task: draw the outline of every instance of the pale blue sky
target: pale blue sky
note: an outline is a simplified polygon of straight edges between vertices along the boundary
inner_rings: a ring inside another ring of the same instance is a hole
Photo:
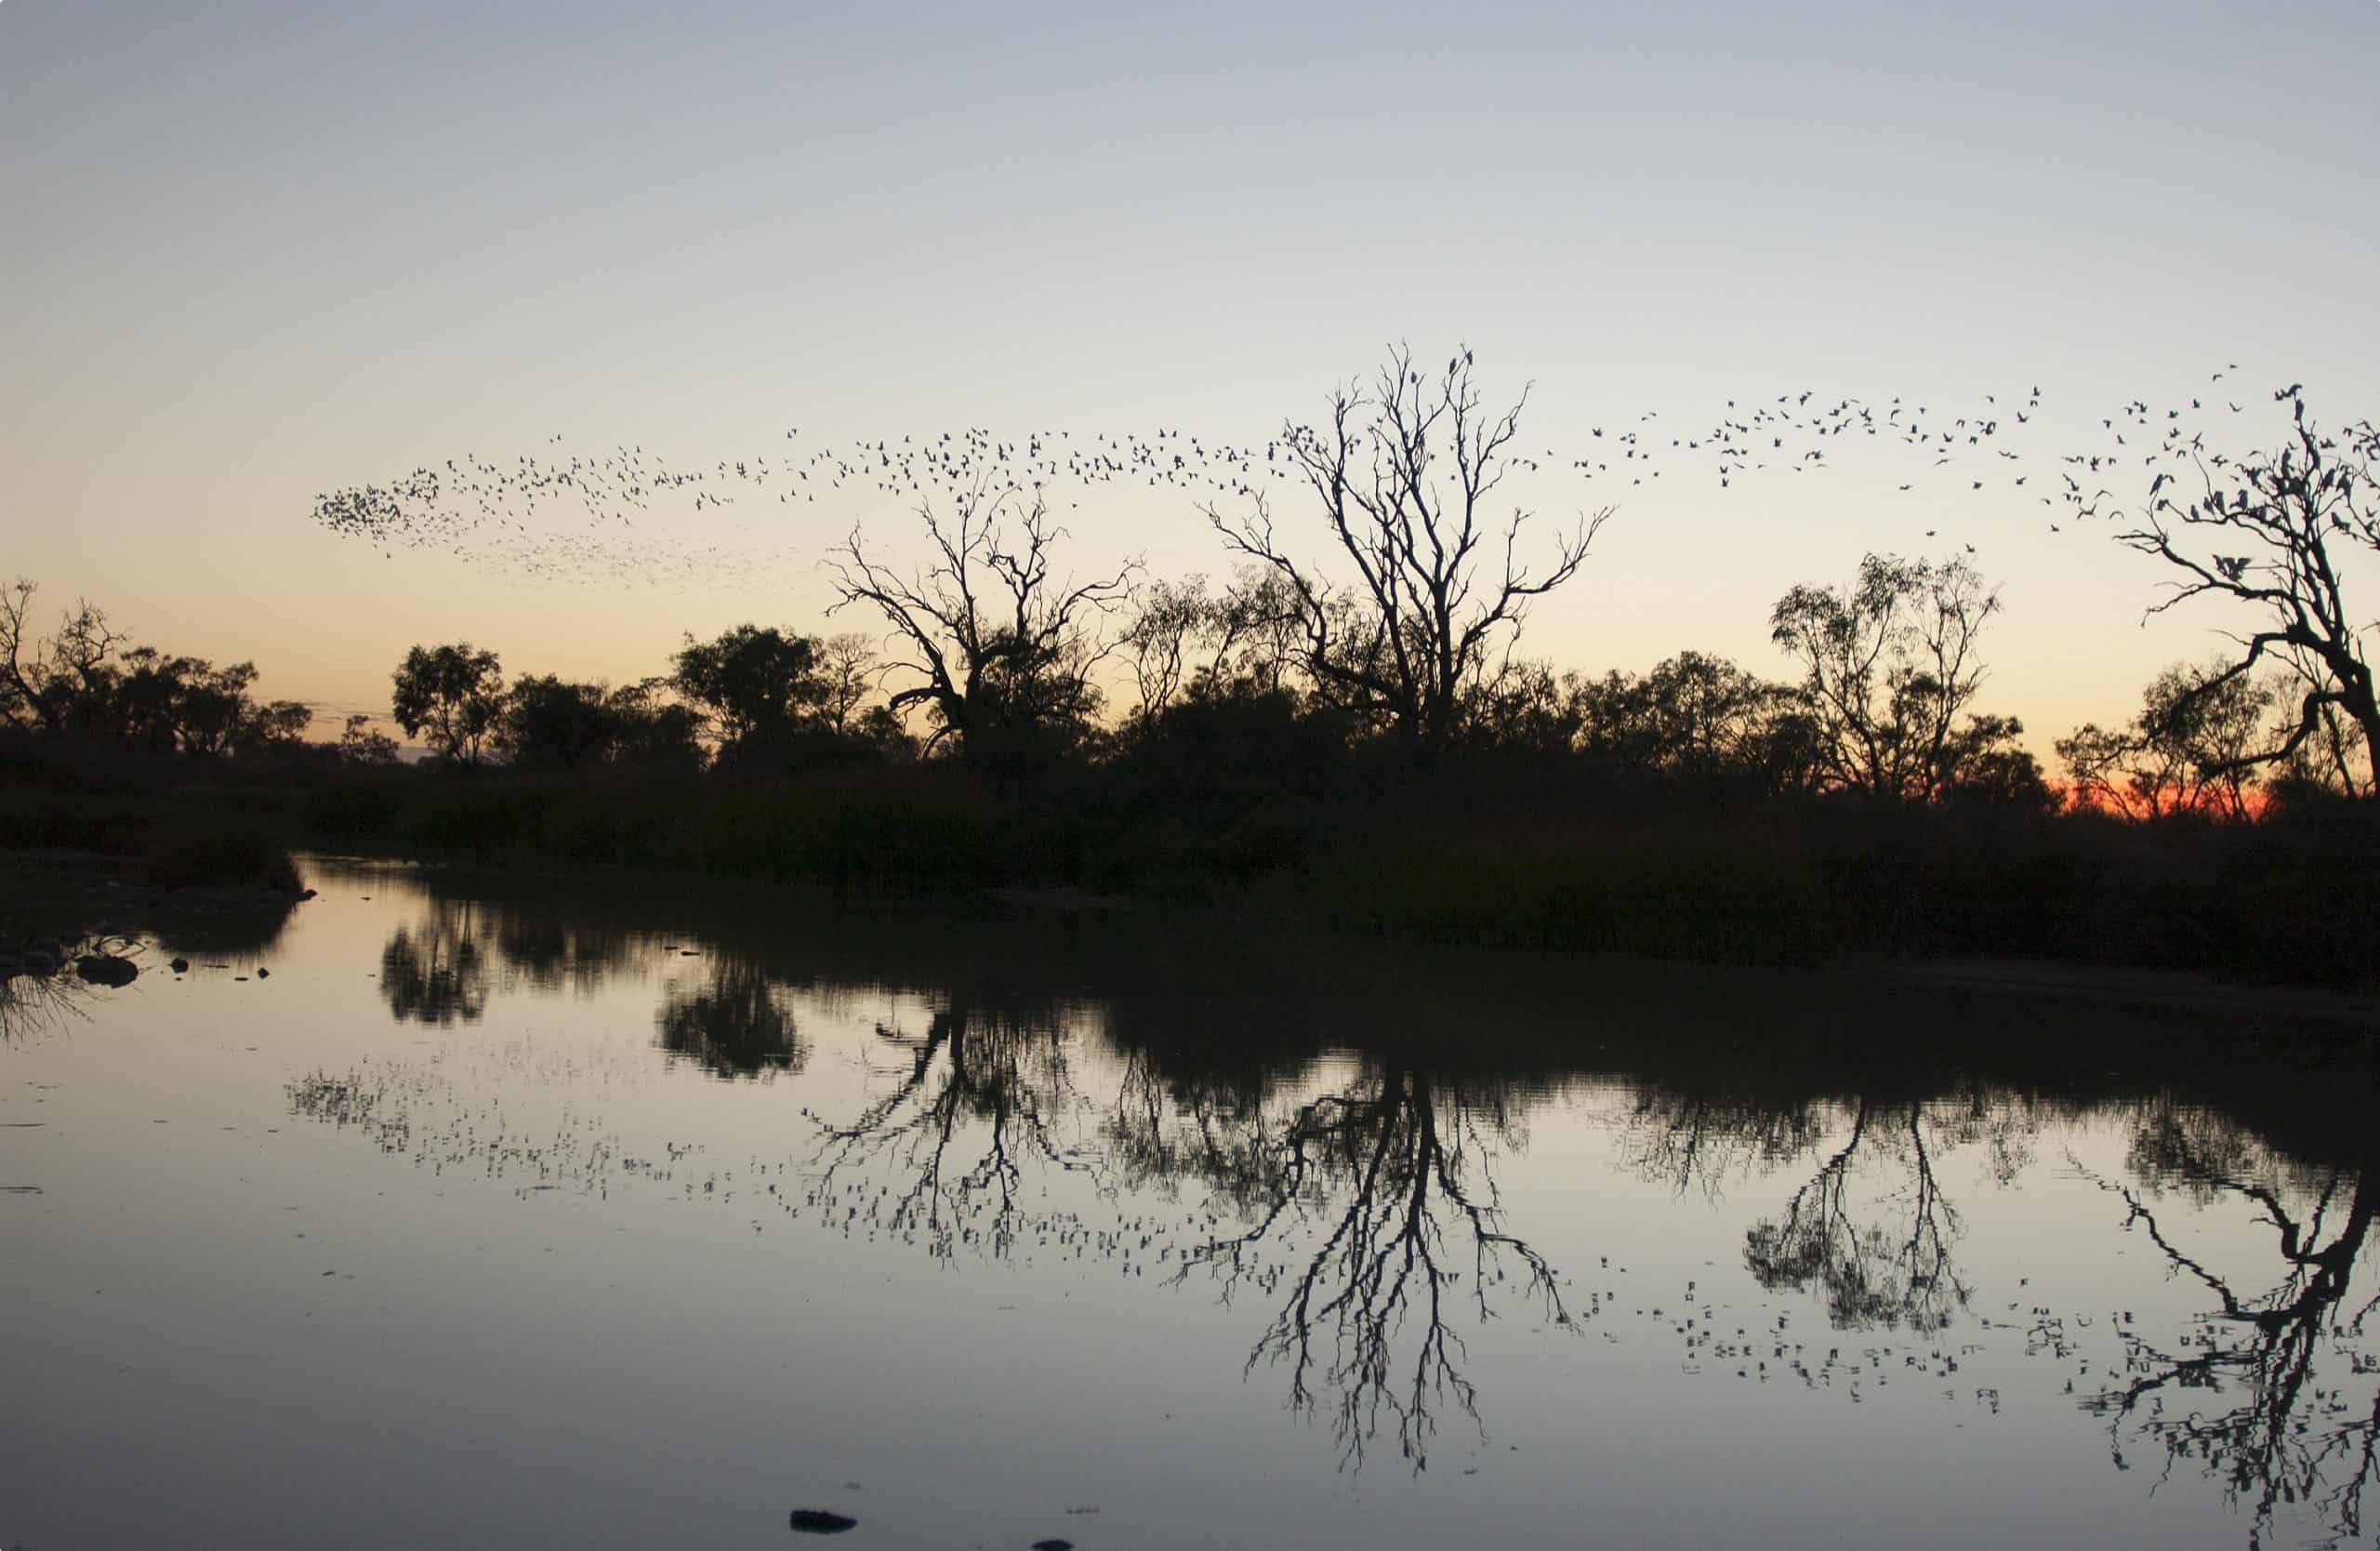
[[[1427,356],[1467,339],[1492,392],[1537,383],[1526,440],[1561,448],[1649,408],[1678,424],[1785,390],[1945,403],[2043,388],[2045,423],[2189,393],[2227,361],[2257,396],[2297,380],[2330,418],[2374,414],[2378,5],[1471,7],[879,7],[361,4],[109,5],[13,0],[0,7],[0,210],[7,211],[0,366],[2,569],[33,575],[57,603],[86,592],[161,645],[261,664],[268,693],[377,706],[390,665],[414,640],[468,635],[519,669],[630,677],[654,670],[678,635],[758,616],[818,627],[817,552],[856,518],[900,544],[897,507],[815,507],[684,528],[687,542],[729,547],[696,588],[580,590],[424,553],[386,560],[309,524],[314,494],[456,455],[638,441],[689,464],[779,447],[790,424],[817,444],[958,428],[1193,431],[1257,441],[1403,337]],[[2007,590],[1990,700],[2047,738],[2084,717],[2120,717],[2156,666],[2208,645],[2213,616],[2136,630],[2159,577],[2098,533],[2050,535],[2027,499],[1895,490],[1905,471],[1845,465],[1828,477],[1608,494],[1620,507],[1581,583],[1540,611],[1531,647],[1579,668],[1637,667],[1692,644],[1775,673],[1766,607],[1792,581],[1847,576],[1861,550],[1968,543]],[[1087,561],[1143,550],[1161,570],[1226,568],[1187,502],[1144,493],[1068,514]],[[1558,515],[1590,497],[1529,491]]]

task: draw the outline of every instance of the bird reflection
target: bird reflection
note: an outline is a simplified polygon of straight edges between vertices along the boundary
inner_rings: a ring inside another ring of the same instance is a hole
[[[621,1182],[787,1223],[937,1258],[1053,1262],[1215,1297],[1249,1322],[1225,1343],[1248,1377],[1329,1429],[1345,1467],[1395,1452],[1419,1471],[1454,1431],[1484,1430],[1498,1349],[1478,1339],[1493,1320],[1541,1343],[1581,1332],[1674,1348],[1683,1382],[1781,1383],[1853,1403],[1911,1380],[1992,1412],[2018,1364],[2063,1366],[2068,1393],[2105,1425],[2120,1466],[2145,1452],[2213,1480],[2254,1518],[2253,1545],[2315,1518],[2337,1544],[2360,1543],[2380,1425],[2366,1325],[2380,1294],[2364,1253],[2380,1194],[2368,1147],[2304,1122],[2307,1094],[2264,1102],[2235,1067],[2202,1080],[2193,1103],[2136,1087],[2048,1080],[1990,1075],[2008,1024],[1993,1004],[1922,1004],[1939,1041],[1840,1045],[1842,990],[1814,987],[1815,1011],[1768,1004],[1774,1058],[1733,1041],[1742,1005],[1723,996],[1699,1040],[1673,999],[1646,1018],[1661,1032],[1598,1067],[1572,1034],[1500,1046],[1405,1033],[1397,1019],[1441,1022],[1422,981],[1363,961],[1364,974],[1274,974],[1260,957],[1217,959],[1171,931],[1127,976],[1091,954],[1100,922],[910,923],[909,941],[870,921],[660,936],[555,905],[434,898],[387,943],[381,992],[400,1020],[468,1023],[509,988],[570,988],[650,977],[649,1056],[720,1079],[785,1079],[810,1125],[779,1154],[715,1152],[708,1135],[643,1134],[604,1105],[505,1104],[517,1054],[478,1071],[447,1058],[374,1061],[292,1084],[292,1108],[433,1170],[602,1197]],[[2130,1142],[2104,1221],[2139,1247],[2101,1260],[2111,1291],[2146,1266],[2143,1303],[2168,1282],[2203,1292],[2203,1318],[2153,1327],[2022,1286],[2023,1261],[1969,1267],[1965,1215],[1979,1190],[2090,1178],[2070,1162],[2046,1182],[2034,1156],[2051,1130]],[[1579,1226],[1534,1221],[1499,1188],[1528,1149],[1527,1116],[1562,1105],[1566,1156],[1598,1144],[1620,1172],[1699,1202],[1647,1233],[1673,1244],[1708,1220],[1736,1245],[1677,1286],[1585,1250]],[[1836,1346],[1794,1327],[1806,1298],[1834,1331],[1901,1332]],[[1888,997],[1865,1014],[1893,1031],[1918,1009]],[[2240,1263],[2243,1235],[2223,1214],[2247,1213],[2266,1263]],[[2180,1038],[2162,1009],[2117,1034]],[[2275,1141],[2224,1115],[2254,1112]]]

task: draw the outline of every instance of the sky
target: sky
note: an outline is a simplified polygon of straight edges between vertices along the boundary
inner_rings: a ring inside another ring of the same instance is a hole
[[[2122,403],[2227,399],[2210,441],[2238,454],[2274,442],[2273,389],[2300,381],[2320,418],[2375,414],[2379,4],[1472,6],[888,6],[352,3],[169,5],[6,0],[0,31],[0,573],[32,577],[51,606],[87,595],[142,642],[262,669],[261,694],[385,711],[389,670],[415,642],[470,639],[519,671],[628,680],[660,671],[677,643],[746,620],[846,630],[818,562],[854,525],[894,561],[916,554],[914,501],[852,487],[822,501],[646,513],[593,581],[529,575],[501,546],[381,550],[312,522],[317,496],[470,453],[487,460],[640,444],[685,466],[984,427],[1000,436],[1188,433],[1259,444],[1407,340],[1425,361],[1468,345],[1491,398],[1530,391],[1521,444],[1557,468],[1601,426],[1687,427],[1779,395],[2004,407],[2040,390],[2028,457],[2041,479]],[[2024,719],[2037,749],[2082,720],[2120,721],[2162,665],[2220,648],[2218,608],[2144,618],[2162,577],[2104,525],[2064,522],[1978,453],[1941,471],[1876,444],[1718,483],[1679,461],[1651,486],[1545,478],[1514,485],[1545,529],[1613,506],[1580,578],[1538,608],[1523,650],[1581,669],[1640,669],[1689,646],[1784,677],[1765,620],[1787,587],[1848,578],[1864,551],[1971,555],[2003,591],[1983,705]],[[1195,501],[1179,490],[1100,487],[1068,496],[1069,551],[1087,572],[1135,555],[1162,576],[1231,568]],[[1283,499],[1276,520],[1318,546],[1312,509]]]

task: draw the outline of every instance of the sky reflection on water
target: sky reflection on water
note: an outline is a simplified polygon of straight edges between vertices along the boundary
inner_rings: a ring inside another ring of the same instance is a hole
[[[1308,949],[1130,921],[885,906],[833,910],[646,890],[620,898],[323,862],[287,930],[178,979],[159,968],[0,1049],[0,1186],[9,1249],[0,1429],[0,1544],[778,1544],[798,1506],[856,1517],[855,1544],[1887,1544],[2360,1543],[2380,1404],[2368,1238],[2375,1198],[2337,1127],[2281,1136],[2236,1074],[2158,1080],[2073,1062],[2125,1014],[1884,993],[1844,982]]]

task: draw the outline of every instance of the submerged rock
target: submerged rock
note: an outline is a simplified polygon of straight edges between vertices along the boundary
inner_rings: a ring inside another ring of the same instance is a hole
[[[857,1522],[855,1518],[830,1511],[813,1509],[795,1509],[790,1516],[790,1528],[797,1532],[822,1534],[842,1533],[855,1528]]]
[[[138,966],[129,959],[109,954],[85,954],[74,961],[75,973],[86,982],[109,987],[119,987],[129,984],[138,977]]]
[[[1029,1551],[1073,1551],[1072,1542],[1060,1538],[1051,1538],[1034,1543]]]
[[[189,961],[186,958],[177,957],[170,961],[168,968],[175,974],[179,974],[187,973],[191,967]]]

